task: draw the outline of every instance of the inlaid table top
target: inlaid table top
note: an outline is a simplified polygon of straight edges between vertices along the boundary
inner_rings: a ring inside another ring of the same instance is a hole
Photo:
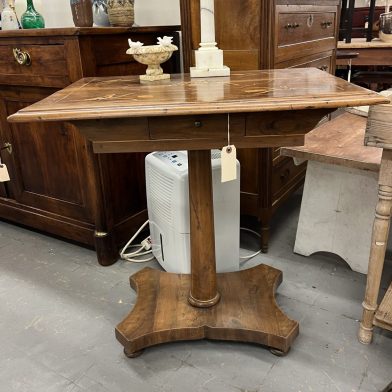
[[[201,79],[192,79],[187,75],[172,75],[171,80],[141,84],[138,77],[133,76],[101,78],[85,78],[41,101],[28,107],[9,117],[10,122],[97,119],[111,118],[166,116],[221,113],[236,113],[331,108],[366,105],[387,102],[384,98],[373,92],[354,85],[314,68],[294,69],[235,72],[229,77]]]

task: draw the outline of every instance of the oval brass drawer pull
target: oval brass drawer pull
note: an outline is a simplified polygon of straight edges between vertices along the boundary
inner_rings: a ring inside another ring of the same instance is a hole
[[[19,65],[23,65],[27,66],[31,65],[31,57],[29,53],[16,48],[13,49],[13,54],[15,59]]]
[[[288,29],[288,30],[292,28],[293,29],[300,27],[300,24],[298,23],[290,23],[286,25],[285,28]]]
[[[12,154],[12,144],[7,142],[5,143],[4,143],[3,147],[0,148],[0,151],[5,150],[7,150],[9,154]]]

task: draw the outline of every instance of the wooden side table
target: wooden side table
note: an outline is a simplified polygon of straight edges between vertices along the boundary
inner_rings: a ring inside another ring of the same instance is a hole
[[[378,147],[383,149],[379,179],[378,203],[377,203],[372,235],[368,274],[365,298],[363,304],[363,317],[360,325],[359,334],[359,339],[361,343],[367,344],[371,343],[373,335],[373,327],[377,326],[392,331],[392,282],[380,305],[378,305],[378,298],[390,227],[391,212],[392,204],[392,134],[391,130],[392,120],[392,104],[387,105],[381,105],[376,109],[371,107],[369,114],[368,123],[365,136],[365,145]]]
[[[377,148],[364,147],[363,143],[366,125],[366,118],[347,112],[327,122],[306,135],[305,145],[298,147],[286,147],[281,149],[281,154],[292,157],[297,164],[308,161],[306,177],[295,243],[294,252],[305,256],[309,256],[317,252],[329,252],[339,255],[353,270],[367,275],[370,249],[371,229],[374,216],[374,207],[377,201],[377,193],[376,186],[379,173],[382,151]]]
[[[228,126],[232,143],[239,148],[267,147],[303,144],[305,135],[326,115],[338,107],[383,103],[385,98],[315,69],[291,69],[289,70],[235,72],[229,78],[191,79],[185,75],[173,75],[172,79],[151,84],[140,84],[137,77],[97,78],[86,78],[11,117],[9,121],[70,121],[90,140],[96,153],[116,153],[159,150],[188,150],[191,242],[191,275],[179,275],[146,268],[131,277],[131,286],[138,291],[138,299],[133,311],[116,327],[116,336],[124,347],[126,355],[132,357],[138,355],[144,348],[162,343],[181,340],[212,339],[252,342],[264,345],[286,354],[299,331],[298,322],[289,319],[279,308],[273,294],[282,280],[282,273],[277,269],[264,265],[239,272],[216,274],[210,149],[221,148],[227,144]]]

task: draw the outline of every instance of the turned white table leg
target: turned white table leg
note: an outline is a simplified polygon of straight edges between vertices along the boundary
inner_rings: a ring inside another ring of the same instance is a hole
[[[361,343],[366,344],[371,343],[373,335],[373,324],[374,316],[378,306],[378,297],[386,250],[389,233],[392,203],[392,151],[384,150],[381,165],[379,181],[379,199],[376,207],[376,211],[373,229],[366,289],[365,299],[363,303],[363,316],[359,330],[359,339]]]

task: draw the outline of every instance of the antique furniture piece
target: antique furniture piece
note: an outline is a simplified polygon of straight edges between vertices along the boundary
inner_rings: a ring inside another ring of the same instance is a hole
[[[392,66],[392,42],[384,42],[379,39],[375,39],[371,42],[367,42],[363,39],[357,38],[358,39],[353,39],[351,43],[346,43],[343,41],[338,41],[338,49],[341,54],[346,53],[354,52],[358,53],[358,56],[352,59],[352,65],[357,66]],[[337,65],[347,65],[347,61],[343,60],[337,60]]]
[[[304,147],[282,147],[281,154],[292,157],[297,164],[308,161],[305,184],[294,249],[296,253],[306,256],[323,251],[337,254],[348,263],[353,270],[367,275],[370,249],[371,233],[371,228],[374,217],[374,207],[377,202],[377,194],[376,187],[381,159],[381,149],[363,146],[366,123],[366,118],[350,113],[345,113],[322,125],[306,135]]]
[[[355,0],[342,0],[342,9],[340,21],[340,39],[350,44],[353,34],[357,37],[366,37],[366,41],[369,42],[373,39],[374,22],[377,21],[381,13],[380,9],[376,14],[376,0],[370,0],[370,6],[357,9],[355,7]],[[367,28],[365,26],[367,22]]]
[[[392,73],[390,68],[392,64],[392,42],[384,42],[379,39],[375,39],[371,42],[367,42],[363,39],[356,38],[350,43],[346,43],[342,41],[338,41],[338,50],[340,59],[337,60],[337,66],[344,66],[355,67],[352,79],[353,83],[357,83],[371,88],[375,90],[377,89],[384,90],[392,84]],[[351,59],[345,59],[344,54],[354,53],[353,52],[357,53],[357,56]]]
[[[339,24],[340,0],[215,0],[216,43],[224,52],[224,63],[233,70],[245,70],[304,67],[316,67],[334,75],[335,69],[335,55]],[[295,166],[289,158],[279,156],[279,146],[274,148],[254,149],[243,150],[238,153],[241,164],[242,187],[241,204],[242,213],[255,217],[261,222],[262,242],[262,250],[267,252],[268,246],[270,219],[276,210],[303,182],[307,165]],[[180,0],[181,9],[184,61],[184,68],[186,73],[194,63],[193,52],[198,48],[200,40],[200,0]]]
[[[101,76],[141,74],[146,68],[125,53],[128,47],[128,38],[155,44],[157,36],[176,35],[177,26],[166,27],[116,28],[79,28],[0,31],[0,147],[9,143],[13,148],[1,150],[1,160],[9,167],[11,182],[0,183],[0,218],[15,222],[82,243],[97,248],[99,262],[104,265],[112,264],[118,257],[117,248],[147,219],[144,176],[144,154],[94,156],[90,145],[71,125],[62,123],[42,124],[8,124],[6,118],[20,109],[44,98],[58,90],[86,76]],[[178,70],[175,56],[167,65],[166,70],[172,72]]]
[[[326,115],[339,106],[384,103],[384,98],[315,69],[285,70],[235,72],[229,77],[192,79],[187,75],[172,76],[172,80],[140,85],[138,77],[98,78],[84,79],[42,101],[20,111],[8,119],[13,122],[36,121],[69,121],[92,142],[94,151],[100,154],[163,150],[188,150],[191,244],[191,275],[178,275],[146,268],[131,277],[131,285],[138,291],[138,300],[132,312],[116,329],[116,335],[128,356],[135,356],[144,348],[161,343],[179,340],[192,340],[204,338],[253,342],[265,345],[286,354],[298,333],[298,323],[287,318],[274,301],[274,291],[283,278],[281,272],[265,265],[242,271],[216,275],[214,228],[210,149],[226,146],[229,127],[232,144],[240,148],[303,144],[305,135]]]
[[[361,343],[366,344],[371,343],[373,335],[373,327],[376,326],[392,331],[392,282],[383,299],[378,305],[378,299],[386,249],[388,240],[390,225],[392,202],[392,134],[391,130],[392,120],[392,104],[381,105],[377,110],[370,108],[367,126],[365,136],[365,145],[381,148],[382,152],[381,166],[378,181],[378,195],[379,199],[376,208],[371,243],[371,248],[369,260],[369,266],[365,298],[363,304],[363,316],[359,330],[359,339]]]

